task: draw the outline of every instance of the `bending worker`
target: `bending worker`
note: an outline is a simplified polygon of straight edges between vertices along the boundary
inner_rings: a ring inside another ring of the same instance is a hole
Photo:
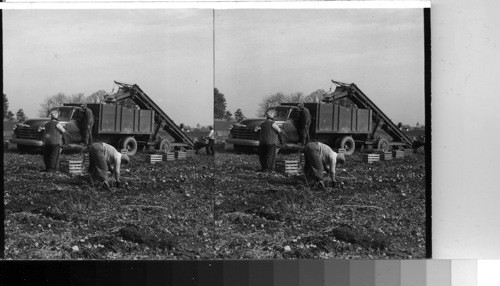
[[[128,155],[119,153],[113,146],[106,143],[101,142],[97,142],[89,145],[89,172],[92,179],[98,181],[96,182],[102,183],[105,188],[109,190],[110,186],[108,179],[108,171],[110,171],[115,178],[117,187],[120,188],[120,165],[123,163],[128,164],[130,161]]]
[[[59,160],[59,155],[61,151],[61,145],[68,143],[66,139],[62,136],[65,135],[71,137],[58,120],[59,112],[57,111],[51,111],[50,116],[51,120],[45,124],[44,129],[44,141],[43,156],[45,167],[45,172],[56,172]]]
[[[82,122],[82,133],[85,145],[87,146],[92,143],[92,130],[94,122],[94,117],[92,111],[88,108],[86,104],[82,104],[83,115]]]
[[[312,182],[316,186],[325,191],[326,189],[323,179],[323,172],[325,168],[332,182],[332,187],[336,188],[335,169],[337,163],[345,163],[345,154],[338,154],[332,150],[329,146],[320,142],[309,142],[304,148],[305,163],[304,168],[304,172],[308,181]]]
[[[260,125],[259,150],[259,158],[262,172],[271,172],[273,169],[276,153],[276,147],[279,139],[282,144],[280,135],[281,130],[274,120],[275,111],[271,110],[266,113],[267,120]]]

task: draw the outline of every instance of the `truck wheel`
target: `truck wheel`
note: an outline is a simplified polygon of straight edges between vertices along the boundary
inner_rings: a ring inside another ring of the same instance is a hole
[[[159,149],[159,150],[167,153],[170,152],[171,148],[171,144],[169,140],[168,139],[164,139],[160,142]]]
[[[120,145],[121,149],[123,149],[127,150],[127,155],[132,156],[136,154],[138,147],[137,142],[134,137],[127,137],[123,139]]]
[[[389,149],[389,144],[387,140],[385,139],[380,139],[379,141],[378,139],[377,145],[377,149],[382,150],[385,152],[387,152]]]
[[[345,152],[346,155],[351,155],[354,153],[355,149],[355,143],[354,139],[350,136],[346,136],[342,138],[339,145],[339,148],[347,150]]]

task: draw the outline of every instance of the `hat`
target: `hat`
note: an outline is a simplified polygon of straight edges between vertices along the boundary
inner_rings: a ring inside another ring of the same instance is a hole
[[[122,154],[121,157],[121,162],[127,164],[131,163],[130,162],[130,159],[128,155],[126,154]]]
[[[55,111],[51,111],[50,114],[50,118],[53,119],[58,119],[59,113],[57,110],[53,110]]]
[[[273,110],[269,110],[266,114],[267,119],[274,119],[275,113],[275,111]]]
[[[303,103],[299,103],[298,106],[298,107],[302,109],[303,107],[304,109],[304,104]]]

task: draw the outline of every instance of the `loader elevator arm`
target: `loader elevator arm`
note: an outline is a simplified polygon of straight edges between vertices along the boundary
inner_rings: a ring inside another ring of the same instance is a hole
[[[105,98],[105,102],[112,103],[128,99],[130,99],[142,109],[149,109],[155,111],[155,122],[159,125],[164,124],[163,129],[167,132],[178,142],[187,144],[192,150],[194,147],[194,142],[182,131],[180,127],[175,124],[159,106],[154,103],[154,101],[141,90],[137,84],[132,84],[134,85],[122,83],[115,81],[119,88],[117,93],[112,94]]]
[[[381,128],[386,132],[394,139],[401,142],[406,144],[408,147],[412,147],[412,142],[382,111],[382,110],[375,105],[354,83],[350,84],[343,83],[332,80],[332,81],[337,87],[334,92],[330,94],[331,98],[329,101],[334,101],[346,97],[350,99],[356,105],[361,108],[367,108],[372,110],[373,118],[374,123],[379,121],[377,120],[382,120]]]

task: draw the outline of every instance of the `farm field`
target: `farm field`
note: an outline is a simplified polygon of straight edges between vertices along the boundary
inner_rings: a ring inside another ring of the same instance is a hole
[[[4,150],[5,259],[207,259],[213,257],[214,234],[213,221],[213,198],[211,186],[213,185],[213,156],[198,155],[182,160],[152,164],[146,163],[144,153],[132,157],[131,164],[122,166],[122,184],[121,189],[113,188],[111,192],[95,188],[91,184],[87,176],[73,175],[62,173],[51,174],[40,172],[43,168],[42,156],[38,154],[19,154],[12,145],[9,150]],[[62,154],[62,159],[70,157],[80,157],[78,153]]]
[[[153,164],[146,163],[144,153],[134,156],[130,165],[125,165],[122,171],[123,186],[110,192],[93,188],[87,176],[72,176],[64,173],[48,174],[39,171],[44,168],[40,154],[20,154],[11,146],[4,152],[5,254],[7,259],[289,259],[304,258],[397,259],[425,258],[425,157],[422,149],[407,157],[385,162],[363,163],[361,152],[347,158],[346,164],[337,166],[337,188],[327,192],[309,189],[301,172],[297,175],[256,172],[260,168],[257,155],[237,153],[233,150],[217,150],[215,160],[201,149],[200,154],[183,160]],[[278,159],[298,160],[298,153],[278,154]],[[61,157],[79,157],[78,151]]]
[[[421,149],[416,153],[401,159],[368,163],[362,162],[362,154],[358,153],[347,157],[346,164],[337,165],[337,188],[329,192],[308,189],[301,171],[298,175],[256,172],[260,168],[257,155],[236,153],[232,150],[219,151],[216,155],[215,189],[216,259],[272,259],[319,258],[406,259],[425,258],[425,154]],[[277,159],[298,160],[298,153],[279,155]]]

